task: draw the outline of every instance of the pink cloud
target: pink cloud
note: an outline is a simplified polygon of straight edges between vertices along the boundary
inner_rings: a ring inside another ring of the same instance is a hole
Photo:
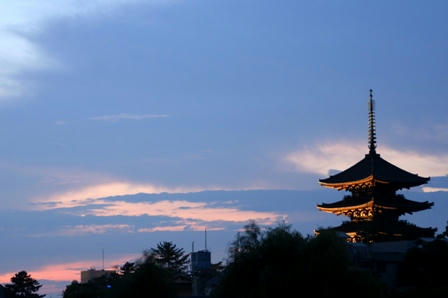
[[[194,231],[204,231],[206,229],[208,231],[221,231],[226,229],[223,227],[211,227],[204,225],[196,224],[194,225],[190,225],[190,229]]]
[[[172,187],[156,186],[149,184],[139,184],[124,182],[109,182],[76,189],[51,196],[45,199],[38,199],[38,209],[43,210],[64,208],[89,207],[79,215],[110,216],[163,216],[186,220],[206,222],[222,221],[227,222],[245,222],[252,219],[262,224],[271,224],[286,217],[286,215],[273,212],[265,212],[249,210],[242,210],[230,206],[233,202],[225,202],[226,207],[216,207],[216,202],[192,202],[184,200],[149,202],[129,202],[122,200],[106,200],[105,198],[113,196],[134,195],[140,193],[154,194],[159,193],[180,193],[197,192],[205,190],[222,190],[222,188],[180,187]],[[89,233],[103,233],[113,229],[131,232],[135,227],[115,225],[95,225],[93,226],[78,226],[62,231],[66,235]],[[141,230],[146,232],[163,230],[170,231],[186,229],[193,230],[198,230],[205,226],[194,224],[186,226],[183,223],[169,227],[152,227]],[[246,190],[253,189],[251,186],[239,190]],[[254,187],[259,190],[264,187]]]
[[[43,209],[70,208],[74,207],[85,206],[96,203],[101,203],[100,199],[106,197],[128,195],[134,195],[140,193],[156,194],[163,193],[183,193],[203,191],[205,189],[201,187],[171,187],[157,186],[150,184],[140,184],[128,182],[109,182],[107,183],[97,184],[63,192],[62,193],[53,195],[47,198],[38,198],[37,200],[40,204],[38,208]]]
[[[45,266],[27,271],[34,279],[40,280],[61,281],[65,281],[70,282],[73,280],[80,280],[80,272],[83,270],[87,270],[99,262],[96,260],[85,260],[81,261],[66,263],[55,264],[45,265]],[[135,259],[138,256],[134,255],[126,255],[110,260],[105,263],[106,268],[110,268],[117,264],[122,264],[129,260]],[[8,272],[0,274],[0,283],[10,283],[10,278],[17,272],[23,269],[19,269],[15,272]]]
[[[109,181],[111,182],[99,183],[81,187],[65,191],[45,197],[41,197],[33,198],[36,203],[36,208],[40,210],[45,210],[63,208],[69,208],[85,206],[96,204],[103,204],[102,199],[108,197],[129,195],[133,195],[141,193],[149,194],[174,193],[180,194],[205,191],[232,190],[249,190],[272,189],[264,185],[255,184],[251,186],[243,187],[230,188],[215,186],[210,186],[206,187],[200,186],[178,186],[174,187],[149,184],[145,184],[122,181]]]
[[[87,214],[98,216],[139,216],[143,215],[154,216],[164,216],[175,217],[183,219],[190,219],[208,222],[218,221],[237,222],[244,222],[250,220],[254,220],[262,224],[271,224],[286,216],[273,212],[265,212],[246,210],[242,210],[235,208],[212,207],[204,202],[193,202],[180,200],[176,201],[169,201],[165,200],[157,202],[127,202],[121,201],[103,202],[108,205],[87,211]]]

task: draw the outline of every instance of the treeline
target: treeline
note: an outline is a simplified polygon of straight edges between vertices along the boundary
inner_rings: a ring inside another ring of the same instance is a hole
[[[351,268],[345,241],[334,233],[322,233],[315,237],[304,237],[298,232],[293,230],[287,225],[280,225],[262,232],[257,225],[251,223],[245,227],[245,232],[237,236],[229,251],[230,262],[223,273],[221,281],[214,293],[214,297],[261,297],[361,297],[386,297],[387,289],[369,271],[361,271]]]
[[[333,233],[322,233],[317,236],[304,237],[289,226],[282,224],[263,231],[252,221],[244,227],[244,231],[237,234],[230,246],[227,266],[215,263],[207,270],[196,272],[188,271],[189,255],[171,242],[161,242],[157,246],[146,251],[138,261],[124,263],[116,272],[85,283],[72,282],[63,292],[63,298],[117,297],[177,297],[191,295],[181,287],[191,287],[191,280],[213,280],[206,294],[217,298],[320,297],[389,297],[393,298],[416,297],[448,297],[448,240],[448,229],[438,236],[436,240],[419,245],[408,251],[396,277],[397,287],[389,288],[381,282],[374,270],[367,270],[352,261],[345,240]],[[13,289],[13,285],[24,284],[18,279],[25,278],[31,286],[26,295],[18,294],[10,297],[40,297],[35,293],[41,286],[24,272],[6,288]]]
[[[254,223],[248,223],[243,234],[238,234],[229,251],[229,263],[224,270],[219,284],[212,295],[219,298],[230,297],[240,298],[273,297],[379,297],[401,298],[410,297],[429,297],[433,298],[448,297],[448,227],[432,241],[427,242],[423,241],[418,245],[408,250],[394,277],[396,284],[391,288],[382,283],[378,271],[371,267],[358,263],[349,252],[347,242],[335,233],[322,233],[315,237],[304,237],[287,225],[280,225],[261,232],[259,227]]]
[[[398,287],[393,289],[387,287],[372,270],[367,270],[352,262],[344,239],[333,233],[321,233],[320,235],[303,237],[299,232],[292,230],[290,226],[283,224],[262,231],[253,221],[244,227],[244,231],[237,234],[229,249],[228,264],[224,267],[217,263],[207,275],[217,280],[209,296],[219,298],[318,297],[370,297],[374,298],[389,297],[395,298],[408,297],[448,297],[447,273],[448,257],[447,231],[438,236],[437,240],[423,244],[410,250],[400,268],[397,278]],[[102,278],[86,284],[72,283],[64,292],[64,298],[83,297],[176,297],[179,293],[176,282],[183,277],[192,277],[186,269],[188,259],[186,254],[170,242],[162,242],[154,249],[144,253],[141,263],[135,264],[126,263],[117,274],[106,278]]]

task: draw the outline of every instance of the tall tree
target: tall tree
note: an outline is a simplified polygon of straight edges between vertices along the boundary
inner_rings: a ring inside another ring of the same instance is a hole
[[[20,271],[14,275],[11,279],[11,284],[6,284],[5,286],[7,290],[12,297],[36,298],[44,297],[46,295],[41,295],[37,294],[38,291],[42,286],[38,281],[34,279],[25,271]]]
[[[260,243],[261,231],[260,227],[254,222],[256,221],[250,220],[244,227],[244,231],[241,233],[237,232],[236,239],[232,243],[229,249],[229,256],[232,261],[239,256],[249,252],[258,247]]]
[[[176,247],[176,245],[171,242],[164,241],[157,244],[156,248],[152,248],[148,251],[145,252],[145,257],[146,255],[148,261],[155,263],[167,269],[176,276],[178,276],[186,273],[187,268],[189,261],[189,255],[185,253],[183,249]]]

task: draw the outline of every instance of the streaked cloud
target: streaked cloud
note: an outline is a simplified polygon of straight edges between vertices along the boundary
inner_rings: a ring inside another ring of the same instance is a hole
[[[225,230],[225,227],[220,222],[216,223],[210,222],[204,222],[198,221],[184,220],[187,229],[193,231],[203,231],[206,229],[209,231],[218,231]]]
[[[102,225],[92,224],[90,225],[79,225],[68,227],[61,230],[60,235],[69,236],[81,235],[86,234],[102,234],[113,231],[116,232],[134,232],[135,227],[133,225],[123,224],[106,224]]]
[[[135,233],[135,225],[125,224],[83,224],[81,225],[77,225],[71,226],[65,225],[58,228],[54,230],[49,230],[42,233],[34,233],[26,236],[35,237],[43,237],[66,236],[70,237],[75,236],[90,235],[88,234],[98,235],[112,232],[117,233]]]
[[[162,118],[166,118],[170,115],[164,114],[139,114],[119,113],[121,114],[111,115],[107,115],[90,117],[89,119],[91,120],[104,121],[110,121],[129,120],[142,120],[147,119]]]
[[[216,207],[212,204],[204,202],[176,201],[170,201],[165,200],[157,202],[136,202],[114,201],[104,202],[104,205],[96,208],[95,207],[86,212],[87,215],[104,216],[140,216],[144,215],[153,216],[166,216],[184,219],[189,219],[198,220],[206,222],[220,221],[233,222],[244,222],[250,220],[254,220],[263,224],[271,224],[283,217],[282,214],[271,212],[266,212],[246,210],[241,210],[235,207],[231,208]]]
[[[206,189],[202,187],[173,187],[157,186],[149,184],[141,184],[129,182],[110,182],[81,187],[77,189],[71,190],[45,198],[37,198],[37,209],[44,209],[71,208],[75,207],[84,206],[95,203],[102,203],[101,198],[116,196],[131,195],[141,193],[153,194],[168,193],[185,193],[202,191]]]
[[[285,161],[293,166],[297,171],[313,173],[319,174],[326,177],[331,169],[343,170],[347,168],[363,158],[368,151],[367,146],[364,142],[326,142],[328,143],[318,144],[313,147],[306,148],[287,154]],[[402,151],[385,146],[380,146],[377,151],[384,158],[390,162],[410,172],[425,176],[442,176],[448,174],[448,154],[431,154],[406,150]]]
[[[104,224],[100,225],[96,224],[92,224],[69,226],[64,226],[54,231],[50,231],[43,233],[34,234],[28,235],[32,237],[65,236],[71,237],[75,236],[94,235],[99,235],[109,233],[139,233],[162,232],[171,232],[194,231],[203,231],[206,229],[210,231],[216,231],[225,230],[225,227],[221,226],[211,225],[201,221],[192,221],[184,220],[180,225],[178,220],[174,219],[171,221],[175,225],[159,225],[151,227],[146,227],[136,228],[136,226],[132,224]]]
[[[217,226],[217,225],[213,223],[194,220],[187,220],[183,219],[181,220],[177,220],[173,221],[171,225],[167,225],[159,226],[144,228],[138,228],[137,232],[145,233],[152,232],[172,232],[193,231],[203,231],[206,229],[209,231],[216,231],[225,230],[225,227],[221,226]]]
[[[177,232],[184,231],[186,227],[186,225],[174,225],[172,226],[160,226],[149,228],[142,228],[138,229],[138,232],[144,232],[142,233],[149,232]]]
[[[171,194],[182,194],[195,192],[208,191],[226,190],[230,191],[235,190],[253,190],[270,189],[259,185],[230,188],[215,186],[164,186],[145,183],[147,184],[122,181],[110,181],[91,185],[83,186],[55,194],[44,197],[40,197],[34,198],[35,208],[43,210],[49,209],[70,208],[90,205],[95,204],[104,204],[103,198],[128,195],[134,195],[139,193],[152,194],[170,193]],[[94,174],[91,179],[99,179]],[[225,203],[231,204],[230,201]],[[68,179],[72,179],[70,175]]]
[[[422,187],[422,191],[427,193],[436,192],[448,192],[448,188],[438,187]]]
[[[56,18],[70,18],[75,19],[76,17],[101,15],[102,16],[113,11],[119,6],[139,3],[158,4],[173,1],[153,0],[51,0],[44,1],[10,0],[5,0],[1,2],[0,19],[0,99],[10,98],[20,96],[32,88],[19,78],[24,71],[45,70],[62,67],[62,63],[49,56],[45,51],[28,36],[30,36],[43,30],[49,21]]]
[[[190,223],[186,222],[185,224],[174,225],[158,226],[146,228],[140,228],[136,231],[140,233],[164,232],[172,232],[195,231],[205,231],[203,230],[212,231],[221,231],[226,229],[225,227],[221,226],[212,226],[208,224],[201,224],[196,222],[194,223],[190,222]]]
[[[44,198],[38,199],[35,205],[38,210],[64,209],[68,212],[83,216],[90,215],[103,217],[114,216],[162,216],[185,220],[208,222],[222,221],[227,222],[242,222],[250,220],[255,220],[263,224],[271,224],[285,217],[285,215],[273,212],[266,212],[246,210],[241,210],[226,202],[225,207],[220,206],[217,202],[195,202],[184,200],[163,200],[155,202],[151,201],[127,201],[126,198],[120,199],[120,196],[133,195],[140,193],[151,194],[159,194],[164,193],[181,194],[211,190],[223,190],[219,188],[206,187],[172,187],[156,186],[148,184],[138,184],[126,182],[113,182],[85,187]],[[197,229],[195,221],[187,224],[182,224],[183,228]],[[93,231],[97,228],[102,231],[101,227],[83,227],[89,231]],[[169,229],[182,229],[178,225]],[[83,207],[82,211],[75,210],[76,207]],[[156,229],[154,226],[148,229]],[[82,227],[77,227],[82,231]]]

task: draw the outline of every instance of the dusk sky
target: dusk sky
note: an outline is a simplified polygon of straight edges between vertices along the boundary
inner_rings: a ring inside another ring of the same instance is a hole
[[[316,203],[340,201],[345,193],[322,188],[317,181],[360,161],[367,152],[367,101],[371,87],[376,101],[378,152],[387,160],[406,170],[432,179],[427,185],[402,192],[410,200],[436,202],[431,209],[404,218],[416,224],[444,229],[448,218],[448,1],[324,1],[100,0],[1,0],[0,5],[0,283],[7,283],[15,272],[25,269],[44,284],[43,292],[55,296],[82,271],[92,267],[101,268],[101,249],[105,251],[107,267],[131,260],[160,241],[171,241],[190,252],[192,240],[198,250],[204,247],[204,228],[208,229],[208,245],[214,262],[225,260],[228,246],[237,232],[252,218],[263,227],[285,221],[304,235],[311,234],[316,227],[340,224],[345,218],[320,212],[315,207]]]

